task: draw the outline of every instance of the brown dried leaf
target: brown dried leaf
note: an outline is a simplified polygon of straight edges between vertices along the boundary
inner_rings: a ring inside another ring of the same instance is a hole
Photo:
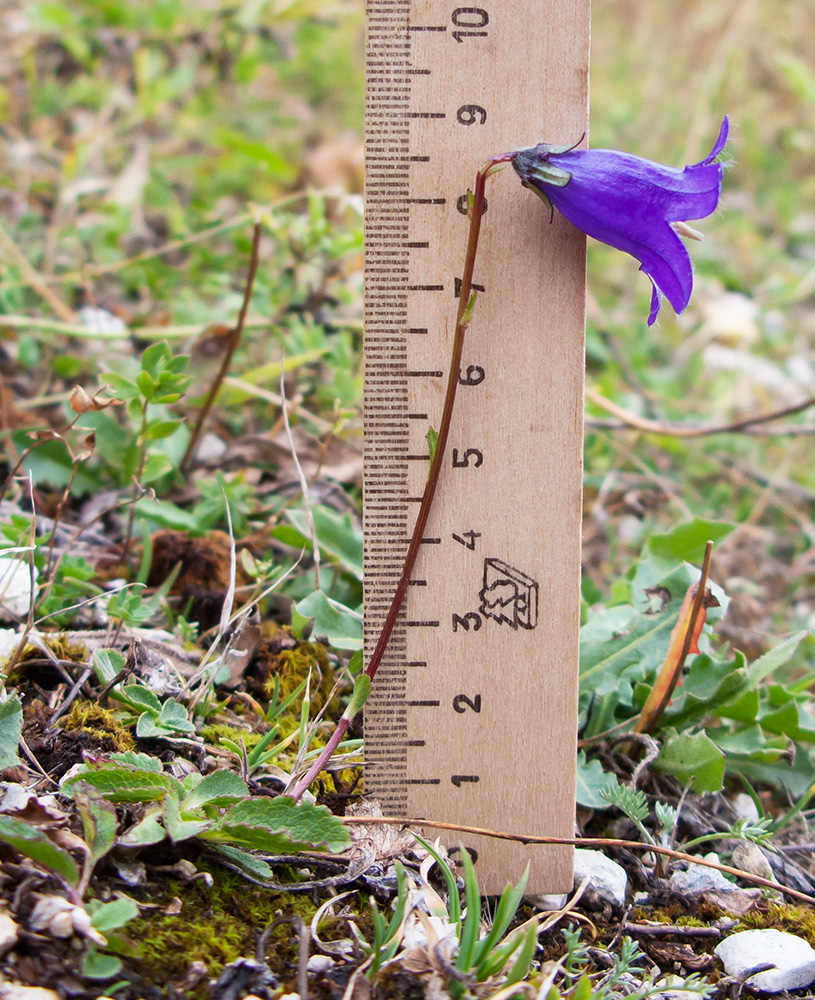
[[[90,411],[96,411],[103,410],[112,406],[117,406],[122,405],[122,401],[115,399],[101,399],[96,393],[92,396],[81,386],[75,385],[70,393],[69,404],[72,410],[80,415]]]

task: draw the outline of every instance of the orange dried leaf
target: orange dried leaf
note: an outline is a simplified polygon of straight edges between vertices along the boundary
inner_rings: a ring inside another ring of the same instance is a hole
[[[682,604],[677,622],[672,631],[667,654],[650,693],[634,727],[635,732],[652,732],[669,702],[675,688],[681,681],[682,670],[688,653],[699,654],[698,640],[706,620],[706,612],[708,608],[719,606],[719,602],[709,589],[706,589],[696,621],[692,622],[693,607],[699,584],[695,583],[689,586]],[[691,629],[689,645],[685,645],[688,634]]]

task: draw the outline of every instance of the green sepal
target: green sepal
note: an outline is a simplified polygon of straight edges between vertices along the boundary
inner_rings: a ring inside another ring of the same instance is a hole
[[[367,674],[363,673],[356,677],[352,694],[347,706],[343,714],[343,718],[351,720],[363,707],[369,696],[371,688],[371,679]]]
[[[439,436],[437,431],[433,427],[429,427],[426,434],[426,439],[428,447],[431,465],[433,463],[436,454]]]

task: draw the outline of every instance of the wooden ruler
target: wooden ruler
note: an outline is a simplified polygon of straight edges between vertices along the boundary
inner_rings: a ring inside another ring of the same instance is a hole
[[[582,460],[585,270],[585,238],[557,215],[550,225],[545,209],[509,169],[490,180],[474,282],[480,293],[467,339],[449,445],[434,507],[405,604],[365,712],[366,790],[390,815],[430,818],[521,833],[572,837],[574,829]],[[458,0],[368,0],[366,127],[365,311],[365,650],[370,655],[396,585],[429,465],[426,431],[439,426],[467,233],[466,194],[480,165],[490,156],[539,142],[575,143],[587,129],[589,0],[478,0],[484,6],[457,6]],[[532,847],[468,837],[483,892],[498,893],[532,861],[529,892],[559,892],[571,888],[571,847]]]

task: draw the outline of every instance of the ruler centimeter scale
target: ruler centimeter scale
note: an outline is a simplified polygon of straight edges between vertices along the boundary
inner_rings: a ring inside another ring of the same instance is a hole
[[[378,800],[387,814],[446,821],[513,832],[569,837],[574,830],[574,804],[581,508],[585,257],[584,237],[558,217],[550,226],[546,211],[509,170],[490,180],[473,286],[480,292],[465,347],[448,450],[428,528],[399,619],[365,709],[366,794]],[[461,6],[454,0],[368,0],[366,52],[365,385],[364,527],[365,549],[365,647],[370,656],[398,581],[429,465],[427,429],[439,427],[467,234],[466,193],[487,157],[539,141],[574,142],[587,130],[589,0],[479,0],[484,6]],[[571,847],[530,847],[468,836],[483,892],[499,892],[532,861],[529,892],[561,892],[571,887]]]

